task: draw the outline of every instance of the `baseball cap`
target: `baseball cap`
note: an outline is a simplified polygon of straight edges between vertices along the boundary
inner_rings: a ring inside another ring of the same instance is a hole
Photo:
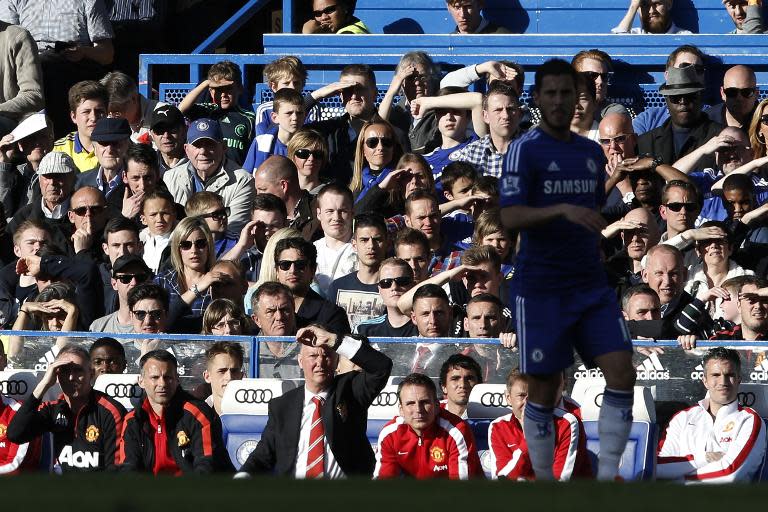
[[[77,173],[77,168],[72,158],[68,154],[61,152],[50,152],[44,156],[40,162],[37,172],[38,175],[59,174]]]
[[[130,126],[127,120],[123,118],[109,118],[105,117],[98,120],[92,132],[91,139],[97,142],[113,142],[128,139],[132,134]]]
[[[180,110],[175,105],[166,104],[155,109],[152,113],[150,120],[150,128],[153,129],[160,125],[180,126],[185,122],[184,117]]]
[[[113,278],[117,274],[123,271],[128,267],[133,266],[139,266],[143,272],[151,275],[152,272],[145,262],[142,257],[134,254],[127,254],[116,259],[112,267],[112,274]]]
[[[194,121],[189,127],[187,135],[187,144],[193,144],[199,140],[206,138],[220,143],[223,139],[221,128],[217,120],[206,118],[202,118]]]

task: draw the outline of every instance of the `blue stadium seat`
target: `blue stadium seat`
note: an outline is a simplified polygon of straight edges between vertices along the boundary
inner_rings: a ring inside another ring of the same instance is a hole
[[[268,420],[268,405],[271,400],[296,387],[296,383],[292,381],[284,381],[279,379],[257,378],[231,382],[227,385],[222,402],[222,413],[221,418],[223,430],[223,439],[233,465],[239,469],[253,450],[257,446]]]
[[[646,480],[651,480],[655,472],[656,450],[658,435],[658,426],[646,421],[634,421],[632,426],[627,444],[620,465],[619,474],[625,481]],[[587,438],[587,448],[591,458],[592,466],[596,471],[597,465],[597,457],[599,450],[598,421],[583,421],[584,427]]]

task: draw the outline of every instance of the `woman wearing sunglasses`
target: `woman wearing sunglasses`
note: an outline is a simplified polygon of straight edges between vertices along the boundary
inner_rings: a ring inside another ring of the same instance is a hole
[[[319,174],[328,163],[328,146],[325,137],[316,131],[308,129],[302,129],[292,137],[287,146],[287,157],[294,162],[298,170],[299,184],[301,189],[306,190],[314,195],[318,193],[322,185]]]
[[[757,104],[749,128],[749,136],[750,144],[753,150],[753,155],[754,159],[765,157],[768,153],[766,149],[768,130],[768,99],[764,99]]]
[[[12,330],[37,330],[57,332],[66,332],[78,330],[79,310],[75,303],[75,291],[71,285],[61,282],[54,282],[45,287],[32,301],[28,301],[22,304]],[[17,336],[11,336],[9,342],[8,355],[8,366],[12,368],[31,368],[42,359],[52,361],[68,340],[66,336],[57,337],[55,341],[50,338],[32,338]],[[46,357],[49,352],[52,358]]]
[[[364,197],[372,187],[376,186],[387,177],[402,154],[402,150],[398,141],[395,137],[394,128],[388,122],[379,120],[365,123],[360,132],[356,147],[353,174],[350,187],[356,199],[356,203]]]
[[[217,299],[212,301],[205,311],[203,318],[203,328],[201,334],[220,336],[249,334],[251,330],[251,326],[249,318],[244,314],[239,306],[229,299]]]
[[[371,187],[367,194],[361,197],[355,205],[355,213],[372,212],[380,213],[386,217],[404,214],[405,199],[413,192],[417,190],[425,190],[434,193],[435,189],[434,178],[429,165],[422,156],[411,153],[405,153],[399,160],[395,166],[395,170],[391,172],[375,186]]]
[[[354,16],[354,0],[314,0],[312,3],[312,18],[303,25],[302,34],[369,34],[370,30],[363,22]]]
[[[188,217],[180,222],[173,231],[169,245],[171,253],[171,268],[155,277],[155,282],[168,292],[170,301],[169,314],[170,322],[183,316],[201,317],[206,307],[211,301],[211,285],[226,280],[226,275],[221,272],[210,270],[215,263],[214,244],[211,233],[204,219],[197,217]]]
[[[262,284],[266,282],[277,281],[277,268],[274,262],[274,253],[278,242],[284,239],[291,238],[301,238],[303,234],[294,228],[286,227],[278,230],[271,235],[264,249],[262,257],[257,281],[253,286],[249,287],[244,300],[245,311],[248,315],[252,314],[251,303],[252,296],[256,289]]]

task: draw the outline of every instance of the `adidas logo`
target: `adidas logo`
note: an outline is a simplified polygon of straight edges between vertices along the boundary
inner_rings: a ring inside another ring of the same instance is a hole
[[[760,364],[758,364],[750,374],[750,379],[754,381],[768,381],[768,359],[764,359]]]
[[[46,371],[49,365],[54,361],[60,350],[58,346],[54,345],[40,357],[37,364],[36,363],[33,370],[40,371]]]
[[[599,368],[591,369],[587,369],[585,365],[581,364],[573,375],[574,379],[603,379],[604,377],[603,372]]]
[[[657,354],[652,354],[640,364],[636,367],[637,373],[637,380],[666,380],[670,379],[669,371],[665,369],[659,360]]]
[[[552,161],[548,167],[547,170],[550,172],[558,172],[561,170],[555,161]]]
[[[690,376],[692,380],[699,380],[703,379],[704,375],[704,369],[702,364],[700,364],[691,372]]]

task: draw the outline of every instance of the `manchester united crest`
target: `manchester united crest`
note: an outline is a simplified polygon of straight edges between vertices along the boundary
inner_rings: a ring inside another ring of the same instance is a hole
[[[430,454],[431,458],[435,463],[439,464],[445,461],[445,451],[440,447],[435,446],[430,449]]]
[[[7,430],[7,425],[0,423],[0,439],[1,439],[5,438]]]
[[[189,444],[190,440],[185,432],[182,430],[177,433],[177,438],[178,446],[181,447],[185,446]]]
[[[99,429],[94,425],[89,425],[85,432],[85,437],[87,441],[91,443],[96,442],[99,437],[100,433]]]
[[[728,423],[727,423],[723,429],[723,432],[730,432],[735,427],[735,423],[736,422],[732,421]]]

